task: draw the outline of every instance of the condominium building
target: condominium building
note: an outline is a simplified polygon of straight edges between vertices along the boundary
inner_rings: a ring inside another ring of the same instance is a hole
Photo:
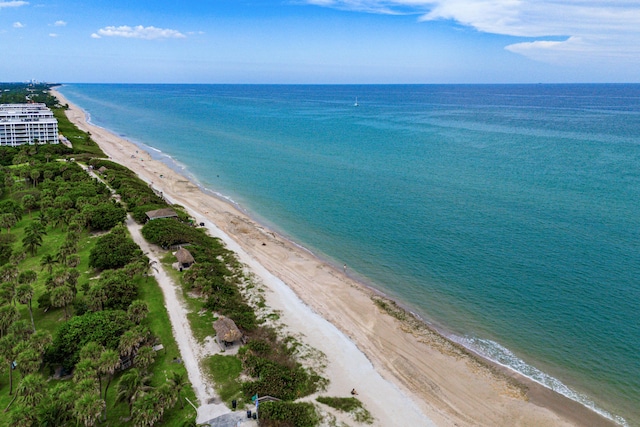
[[[27,144],[56,144],[59,142],[58,137],[58,123],[51,110],[41,103],[35,103],[33,104],[0,104],[0,146],[17,146]]]

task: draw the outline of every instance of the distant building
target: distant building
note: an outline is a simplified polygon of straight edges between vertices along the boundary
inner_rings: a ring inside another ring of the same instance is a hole
[[[0,104],[0,146],[17,146],[27,144],[56,144],[59,142],[58,135],[58,123],[51,110],[41,103],[35,103],[33,104]]]

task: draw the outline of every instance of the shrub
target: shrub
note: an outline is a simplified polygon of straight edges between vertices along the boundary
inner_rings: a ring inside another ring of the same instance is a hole
[[[69,321],[61,326],[57,331],[51,347],[47,353],[46,360],[50,363],[62,364],[66,368],[71,368],[79,361],[78,352],[88,342],[93,341],[108,348],[114,349],[118,347],[119,339],[124,332],[133,327],[133,323],[129,321],[125,312],[120,310],[109,310],[89,313],[79,316],[72,317]]]
[[[126,217],[126,210],[119,205],[111,202],[105,202],[89,209],[88,216],[88,224],[91,229],[95,231],[98,230],[109,230],[125,221]]]
[[[90,253],[89,260],[89,266],[93,267],[100,270],[107,269],[115,269],[120,268],[143,255],[142,252],[132,239],[127,235],[124,227],[119,226],[114,228],[110,233],[99,238],[96,244]]]
[[[314,405],[308,402],[301,402],[297,403],[291,402],[263,402],[259,406],[260,427],[313,427],[319,424],[320,418]]]

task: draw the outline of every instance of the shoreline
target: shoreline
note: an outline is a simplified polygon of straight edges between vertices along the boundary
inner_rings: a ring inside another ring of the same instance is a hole
[[[580,403],[563,396],[497,363],[489,361],[422,322],[423,327],[417,328],[390,315],[384,315],[373,300],[374,295],[384,294],[342,272],[339,267],[250,218],[246,212],[232,201],[194,182],[135,144],[87,122],[83,111],[70,103],[67,115],[80,129],[91,132],[94,140],[113,161],[129,168],[144,180],[160,190],[170,200],[185,207],[199,222],[203,218],[228,238],[224,239],[230,249],[239,252],[228,244],[229,238],[252,262],[252,271],[263,268],[297,296],[314,313],[325,319],[344,334],[366,357],[378,374],[396,386],[404,397],[410,397],[423,414],[439,425],[616,425]],[[372,410],[374,405],[388,403],[388,395],[372,392],[360,393],[367,407]],[[275,290],[274,306],[282,302],[284,289]],[[52,93],[63,104],[69,102],[53,88]],[[144,162],[140,156],[128,157],[136,150],[143,150]],[[340,358],[340,354],[327,354],[327,359]],[[409,320],[421,321],[413,314]],[[406,315],[411,314],[405,309],[401,310]],[[332,383],[337,379],[328,375]],[[347,363],[338,359],[337,364]]]

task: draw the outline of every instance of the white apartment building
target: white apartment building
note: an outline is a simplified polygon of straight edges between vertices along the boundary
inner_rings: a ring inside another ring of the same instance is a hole
[[[35,103],[33,104],[0,104],[0,146],[17,146],[27,144],[46,144],[58,144],[58,123],[51,110],[41,103]]]

